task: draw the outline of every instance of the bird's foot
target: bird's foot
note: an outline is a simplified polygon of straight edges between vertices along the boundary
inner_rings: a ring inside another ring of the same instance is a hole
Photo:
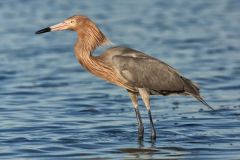
[[[155,135],[151,134],[151,142],[153,146],[155,145],[156,141],[156,133]]]
[[[151,135],[151,140],[156,140],[156,135]]]
[[[156,130],[154,129],[152,129],[151,134],[151,140],[156,140]]]
[[[143,138],[143,135],[138,134],[138,138],[139,140],[143,140],[144,136]]]
[[[143,139],[144,135],[144,127],[139,127],[138,130],[138,139]]]

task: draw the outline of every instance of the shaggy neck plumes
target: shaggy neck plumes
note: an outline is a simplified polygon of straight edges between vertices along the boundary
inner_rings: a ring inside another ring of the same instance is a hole
[[[76,31],[78,35],[78,39],[76,45],[79,51],[77,52],[84,52],[86,55],[87,51],[89,54],[92,52],[99,46],[105,45],[110,43],[110,42],[104,35],[100,30],[94,23],[90,21],[86,21],[81,27],[77,28],[77,30]]]
[[[98,59],[92,56],[91,54],[98,46],[102,46],[111,43],[97,27],[93,22],[89,21],[87,21],[80,27],[82,28],[77,28],[76,31],[78,35],[78,38],[74,48],[75,54],[76,57],[81,65],[94,74],[98,76],[100,76],[101,72],[99,71],[98,70],[104,67],[105,68],[107,69],[108,67]]]
[[[115,75],[119,74],[117,73],[116,73],[112,67],[105,63],[101,57],[96,57],[91,55],[92,52],[99,46],[106,45],[111,43],[103,34],[97,27],[94,23],[89,20],[86,23],[79,28],[75,30],[78,34],[78,39],[75,45],[74,49],[76,57],[81,65],[93,74],[112,83],[116,84],[122,87],[126,88],[125,84],[126,82],[122,79]],[[127,87],[129,88],[126,89],[131,90],[135,90],[132,88]]]

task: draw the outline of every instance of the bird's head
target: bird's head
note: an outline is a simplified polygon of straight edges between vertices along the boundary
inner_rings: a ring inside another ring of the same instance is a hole
[[[87,47],[93,49],[95,49],[97,46],[109,44],[111,43],[104,35],[96,25],[93,21],[91,21],[88,17],[80,15],[76,15],[66,19],[62,22],[57,24],[40,30],[36,32],[36,34],[40,34],[48,32],[66,30],[72,30],[77,32],[78,34],[79,39],[81,40],[85,48]]]
[[[83,30],[87,27],[85,26],[88,22],[89,25],[90,23],[94,24],[88,17],[84,16],[73,16],[71,17],[66,19],[62,22],[55,25],[53,25],[49,27],[47,27],[36,32],[36,34],[40,34],[53,31],[69,30],[80,31],[78,30]]]

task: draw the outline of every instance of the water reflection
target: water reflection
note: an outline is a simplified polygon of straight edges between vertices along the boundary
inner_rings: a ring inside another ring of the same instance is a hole
[[[145,148],[144,144],[143,140],[138,140],[138,145],[140,145],[136,148],[120,148],[119,151],[137,159],[153,159],[157,158],[169,160],[175,160],[180,158],[184,158],[185,155],[189,154],[189,152],[187,150],[180,147],[157,147],[155,143],[155,141],[146,142],[144,143],[148,143],[152,146],[146,147]]]

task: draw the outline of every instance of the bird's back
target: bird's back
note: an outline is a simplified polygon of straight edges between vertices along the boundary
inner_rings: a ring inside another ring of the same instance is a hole
[[[100,57],[105,63],[114,68],[117,73],[117,75],[121,75],[121,78],[125,79],[131,86],[137,88],[144,88],[148,89],[151,94],[159,94],[163,95],[176,94],[189,94],[195,96],[199,96],[199,90],[198,86],[188,79],[184,77],[175,69],[164,62],[139,51],[132,49],[124,47],[111,47],[104,52]]]

